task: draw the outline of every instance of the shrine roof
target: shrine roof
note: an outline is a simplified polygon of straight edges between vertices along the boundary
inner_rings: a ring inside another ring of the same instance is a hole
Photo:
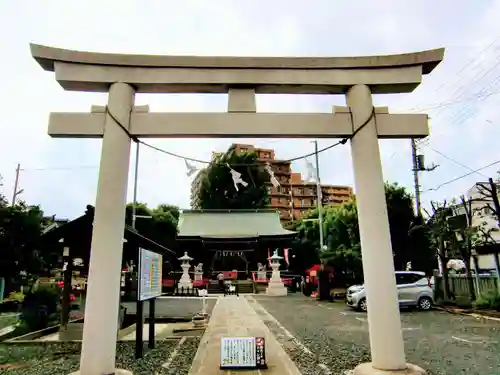
[[[279,213],[271,209],[263,210],[188,210],[181,212],[178,227],[178,239],[189,238],[219,239],[252,238],[266,237],[287,238],[294,237],[296,232],[284,229],[281,224]]]

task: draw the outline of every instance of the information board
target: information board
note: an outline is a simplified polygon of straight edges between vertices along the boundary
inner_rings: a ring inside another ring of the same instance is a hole
[[[221,362],[220,367],[223,369],[239,368],[240,369],[261,369],[266,368],[265,349],[265,339],[262,337],[249,337],[227,338],[222,337],[221,340],[221,349],[220,353],[221,357]]]
[[[162,292],[162,255],[157,253],[140,248],[139,251],[139,272],[138,279],[139,277],[138,290],[138,299],[142,301],[161,296]]]

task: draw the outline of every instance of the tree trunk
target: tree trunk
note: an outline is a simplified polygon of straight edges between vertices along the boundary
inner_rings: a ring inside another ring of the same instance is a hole
[[[447,301],[449,300],[451,295],[450,291],[449,280],[447,265],[446,248],[445,250],[444,242],[440,240],[439,256],[439,260],[441,264],[441,267],[443,275],[443,279],[444,289],[443,287],[444,300]]]
[[[471,301],[473,301],[476,299],[475,292],[474,283],[470,267],[470,259],[468,262],[464,261],[466,268],[466,274],[469,291]]]

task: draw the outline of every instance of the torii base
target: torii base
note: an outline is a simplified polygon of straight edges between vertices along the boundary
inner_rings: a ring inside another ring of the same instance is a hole
[[[364,363],[357,366],[353,371],[353,375],[425,375],[428,373],[418,366],[411,364],[407,363],[406,369],[402,370],[381,370],[373,367],[371,363]]]
[[[133,373],[127,370],[120,369],[116,369],[114,373],[108,375],[133,375]],[[79,371],[68,374],[70,375],[84,375]]]

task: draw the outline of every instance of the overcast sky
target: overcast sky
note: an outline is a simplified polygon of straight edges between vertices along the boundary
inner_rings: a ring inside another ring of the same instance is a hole
[[[76,50],[149,54],[291,56],[340,56],[402,53],[442,47],[447,47],[445,60],[431,75],[425,76],[422,85],[412,94],[376,96],[375,104],[389,106],[393,112],[408,111],[430,113],[431,136],[421,149],[429,164],[440,164],[435,171],[422,174],[422,190],[435,188],[444,183],[500,159],[499,142],[500,107],[493,104],[500,99],[500,25],[500,0],[354,1],[221,1],[136,1],[118,0],[73,2],[72,1],[0,1],[0,72],[2,83],[0,134],[0,174],[4,176],[2,191],[9,199],[12,195],[16,164],[21,163],[20,185],[23,199],[32,204],[40,204],[47,214],[70,218],[80,215],[88,204],[94,204],[100,153],[100,140],[52,139],[47,135],[48,116],[51,111],[88,111],[92,104],[106,104],[106,94],[64,92],[51,73],[43,71],[30,56],[29,42]],[[190,180],[187,176],[183,160],[144,149],[140,159],[138,199],[152,206],[163,203],[189,207]],[[137,95],[136,104],[149,104],[152,111],[224,111],[228,96],[180,95]],[[345,104],[343,96],[257,96],[258,111],[306,111],[329,112],[333,104]],[[380,141],[385,180],[412,187],[410,144],[408,140]],[[321,178],[324,183],[353,185],[350,149],[347,145],[323,153],[320,158]],[[213,150],[221,151],[236,140],[170,140],[151,140],[156,146],[191,157],[209,159]],[[482,171],[484,176],[476,173],[423,194],[424,202],[457,196],[463,193],[477,181],[493,175],[500,168],[500,164]],[[241,140],[275,149],[278,158],[290,158],[313,150],[310,140],[267,140]],[[305,162],[293,163],[294,170],[305,172]],[[321,147],[333,141],[320,140]],[[133,184],[129,184],[130,198]]]

